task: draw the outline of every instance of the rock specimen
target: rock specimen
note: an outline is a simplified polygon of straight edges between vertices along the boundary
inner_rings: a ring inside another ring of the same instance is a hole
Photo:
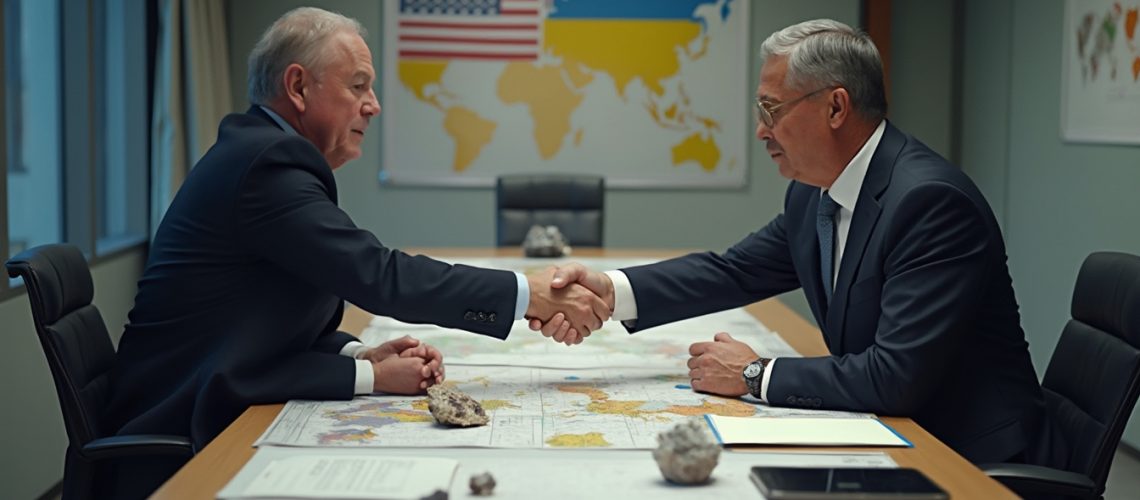
[[[492,494],[496,483],[492,475],[488,471],[481,474],[472,475],[469,481],[469,485],[473,495],[480,496],[488,496]]]
[[[448,492],[441,489],[437,489],[431,494],[427,496],[421,498],[420,500],[448,500],[449,498]]]
[[[429,400],[428,405],[430,412],[437,422],[441,424],[461,427],[480,426],[489,423],[489,418],[480,403],[461,391],[444,385],[435,385],[428,389]]]
[[[658,434],[657,438],[659,445],[652,454],[666,480],[679,484],[698,484],[706,482],[718,462],[721,446],[716,443],[703,419],[693,418],[679,423],[669,430]]]
[[[571,248],[566,238],[561,232],[557,226],[546,226],[534,225],[529,230],[523,241],[524,254],[528,257],[559,257],[568,256],[571,252]]]

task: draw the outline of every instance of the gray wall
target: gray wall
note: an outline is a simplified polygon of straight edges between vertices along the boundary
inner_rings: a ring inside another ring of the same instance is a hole
[[[892,123],[919,139],[946,158],[955,159],[953,148],[952,91],[954,83],[952,59],[953,55],[952,36],[953,0],[895,0],[891,7],[891,55],[889,109],[889,118]]]
[[[0,448],[3,454],[3,462],[0,466],[0,497],[15,499],[37,498],[55,485],[63,477],[63,463],[67,440],[52,379],[43,353],[34,330],[27,295],[22,295],[0,303],[0,324],[4,325],[4,348],[0,350],[0,390],[4,411],[0,411]],[[92,269],[95,286],[95,301],[116,343],[132,305],[137,282],[145,261],[145,252],[140,249],[106,261]]]
[[[1010,266],[1033,359],[1042,376],[1068,314],[1072,290],[1080,263],[1091,252],[1108,249],[1140,254],[1140,232],[1136,231],[1135,215],[1140,212],[1140,146],[1069,143],[1060,140],[1061,59],[1064,6],[1062,0],[969,0],[966,5],[967,32],[973,37],[965,45],[963,151],[976,164],[970,171],[989,194],[1002,201]],[[1124,438],[1129,444],[1140,447],[1140,427],[1135,414]]]
[[[641,191],[612,190],[607,193],[605,239],[609,247],[693,248],[723,250],[750,232],[759,228],[780,211],[787,184],[764,151],[762,142],[751,140],[748,187],[738,190],[663,190]],[[360,226],[374,232],[385,244],[395,247],[432,246],[440,247],[455,246],[486,247],[494,245],[494,198],[492,189],[415,188],[383,186],[376,180],[381,156],[379,119],[368,130],[363,157],[337,170],[341,204]],[[228,2],[229,35],[235,106],[243,110],[248,104],[245,91],[246,57],[262,30],[283,13],[296,6],[312,4],[359,19],[369,31],[369,42],[377,68],[381,68],[382,3],[345,0],[302,1],[243,0]],[[829,17],[857,25],[860,5],[856,0],[818,0],[791,2],[765,0],[751,2],[753,48],[771,32],[795,22],[818,17]],[[811,316],[801,293],[790,293],[786,300],[803,315]],[[752,60],[750,89],[757,87],[759,66]],[[751,106],[750,95],[737,96],[741,106]],[[742,134],[754,135],[752,130],[740,130]]]
[[[1009,108],[1009,143],[1007,221],[1011,268],[1023,309],[1023,325],[1037,343],[1032,350],[1037,367],[1044,367],[1069,313],[1071,292],[1080,263],[1091,251],[1116,250],[1140,254],[1140,232],[1136,231],[1136,214],[1140,213],[1140,148],[1135,146],[1070,144],[1060,141],[1060,89],[1063,1],[1052,1],[1016,0],[1013,11]],[[1125,435],[1129,443],[1140,447],[1140,427],[1131,424]]]

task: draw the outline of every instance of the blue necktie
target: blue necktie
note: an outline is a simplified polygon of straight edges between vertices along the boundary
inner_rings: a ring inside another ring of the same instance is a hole
[[[822,192],[817,214],[817,231],[820,247],[821,274],[827,301],[829,302],[832,294],[835,229],[834,217],[839,207],[838,203],[833,200],[827,192]]]

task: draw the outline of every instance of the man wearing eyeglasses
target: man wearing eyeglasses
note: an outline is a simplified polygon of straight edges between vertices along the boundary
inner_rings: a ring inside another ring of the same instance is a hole
[[[578,281],[605,298],[631,333],[669,322],[742,306],[802,287],[831,354],[824,357],[771,359],[725,333],[690,347],[689,373],[694,390],[729,396],[750,394],[771,405],[859,411],[909,417],[974,463],[1010,461],[1044,462],[1036,439],[1044,421],[1044,400],[1021,327],[1000,229],[988,204],[971,179],[932,150],[887,122],[882,67],[877,50],[868,37],[835,20],[814,20],[791,26],[770,36],[760,48],[763,61],[756,101],[756,133],[783,176],[791,179],[782,214],[723,253],[698,253],[658,263],[603,273],[589,271],[577,264],[565,266],[556,274],[555,286]],[[561,324],[535,321],[530,327],[554,332]]]

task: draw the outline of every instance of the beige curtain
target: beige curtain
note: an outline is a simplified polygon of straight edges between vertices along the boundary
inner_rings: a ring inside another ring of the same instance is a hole
[[[189,170],[215,141],[217,125],[226,114],[234,111],[231,97],[224,0],[159,0],[159,23],[153,115],[151,122],[152,157],[151,220],[153,233]]]

